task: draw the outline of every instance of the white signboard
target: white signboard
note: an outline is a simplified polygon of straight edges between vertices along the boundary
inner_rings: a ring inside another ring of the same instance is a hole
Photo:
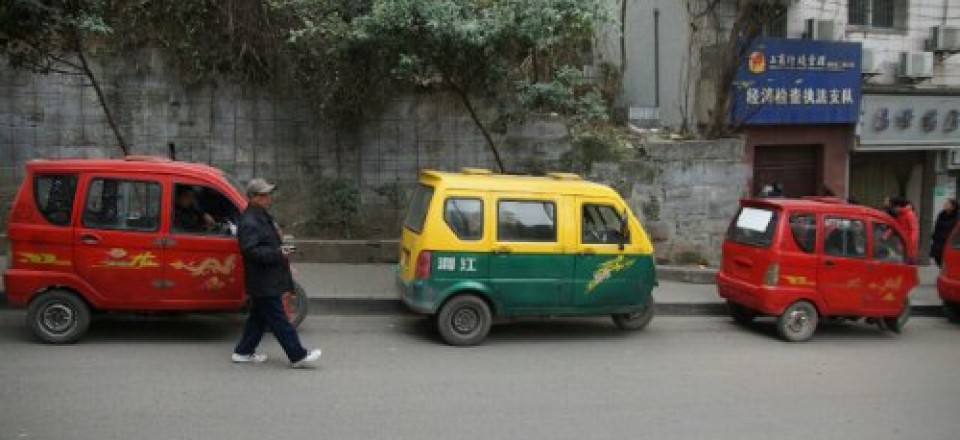
[[[773,212],[768,210],[746,207],[744,207],[739,216],[736,224],[738,228],[762,232],[766,231],[773,216]]]

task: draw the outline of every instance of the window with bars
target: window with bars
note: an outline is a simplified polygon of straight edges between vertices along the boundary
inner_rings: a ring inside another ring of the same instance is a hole
[[[849,0],[848,13],[848,25],[861,26],[880,29],[902,30],[906,28],[908,4],[908,0]]]

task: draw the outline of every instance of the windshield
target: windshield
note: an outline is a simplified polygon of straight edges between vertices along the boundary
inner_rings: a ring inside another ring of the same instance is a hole
[[[743,207],[740,211],[728,230],[727,238],[735,242],[747,245],[762,247],[768,247],[772,242],[777,223],[777,212],[771,209],[765,208]]]

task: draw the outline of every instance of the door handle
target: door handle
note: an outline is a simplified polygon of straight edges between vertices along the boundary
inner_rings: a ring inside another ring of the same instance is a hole
[[[93,245],[99,244],[101,240],[99,236],[89,233],[84,233],[79,236],[79,240],[84,244]]]
[[[493,252],[495,254],[508,254],[512,253],[512,249],[508,247],[504,246],[503,247],[499,247],[494,249]]]
[[[824,263],[825,266],[835,266],[836,264],[834,261],[830,260],[826,260]]]
[[[593,249],[585,249],[580,252],[580,255],[595,255],[596,253],[597,252]]]

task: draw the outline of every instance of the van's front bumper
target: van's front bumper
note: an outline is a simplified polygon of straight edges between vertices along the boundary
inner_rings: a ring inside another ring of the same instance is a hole
[[[397,289],[400,296],[406,306],[414,312],[422,314],[433,314],[436,312],[435,293],[433,289],[426,283],[422,280],[406,281],[398,277],[397,280]]]
[[[741,281],[720,272],[717,275],[717,287],[719,296],[763,314],[774,315],[780,315],[786,307],[795,300],[795,295],[785,292],[785,288],[781,286],[759,286]]]

